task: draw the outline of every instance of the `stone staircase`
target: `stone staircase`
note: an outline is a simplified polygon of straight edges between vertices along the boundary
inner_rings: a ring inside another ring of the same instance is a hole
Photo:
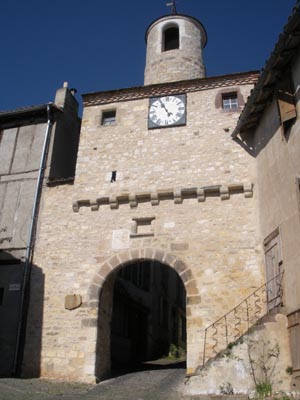
[[[282,284],[283,272],[282,272],[253,292],[235,307],[207,327],[204,334],[203,356],[202,363],[194,375],[188,377],[185,383],[184,393],[186,400],[201,400],[238,399],[245,400],[251,392],[255,392],[255,387],[251,373],[251,367],[249,357],[249,343],[252,343],[252,357],[259,359],[261,350],[258,346],[264,342],[268,346],[273,346],[276,342],[281,350],[274,373],[276,377],[274,387],[277,391],[290,389],[290,378],[285,371],[291,361],[288,349],[288,338],[287,321],[282,304]],[[269,287],[276,288],[276,293],[269,293]],[[226,395],[226,387],[231,389]]]

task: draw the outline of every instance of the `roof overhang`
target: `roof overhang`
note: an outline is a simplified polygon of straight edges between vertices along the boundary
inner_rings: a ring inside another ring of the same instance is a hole
[[[4,111],[0,112],[0,129],[8,129],[21,126],[43,123],[47,122],[48,118],[48,107],[50,107],[51,118],[55,118],[59,114],[63,112],[63,110],[52,103],[46,104],[20,108],[14,110]]]
[[[278,80],[282,77],[294,56],[300,51],[300,19],[299,6],[295,7],[295,8],[277,42],[274,49],[260,74],[257,82],[249,97],[245,106],[241,114],[236,127],[232,134],[233,139],[241,133],[248,131],[254,130],[258,124],[267,106],[272,100]]]

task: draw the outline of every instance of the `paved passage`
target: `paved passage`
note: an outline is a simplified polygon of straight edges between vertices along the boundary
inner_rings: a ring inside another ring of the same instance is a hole
[[[184,397],[179,394],[184,383],[185,375],[185,368],[170,368],[166,367],[162,369],[152,369],[130,373],[105,381],[97,385],[89,385],[61,382],[55,382],[47,380],[37,379],[10,379],[4,378],[0,379],[0,400],[7,400],[74,400],[148,400],[178,400]]]

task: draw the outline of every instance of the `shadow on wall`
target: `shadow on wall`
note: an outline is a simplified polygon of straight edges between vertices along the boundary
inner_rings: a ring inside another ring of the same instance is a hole
[[[20,363],[25,341],[24,329],[23,328],[19,337],[19,333],[21,318],[21,312],[22,290],[24,278],[24,271],[25,263],[5,251],[0,251],[0,352],[1,356],[0,361],[0,376],[14,376],[20,369]],[[30,305],[31,309],[30,314],[31,319],[29,332],[27,336],[30,340],[30,350],[27,351],[28,355],[28,370],[32,376],[39,376],[40,372],[41,332],[43,309],[44,285],[44,275],[39,267],[33,266],[32,269],[33,288],[32,299]],[[19,357],[15,357],[18,348],[20,349],[19,353]]]
[[[110,346],[111,346],[110,339],[110,328],[112,312],[113,296],[113,290],[117,273],[117,271],[113,271],[108,277],[104,283],[100,293],[98,313],[97,341],[96,352],[96,358],[95,375],[98,382],[102,380],[106,379],[110,377],[111,369]]]
[[[258,126],[250,130],[246,130],[240,133],[240,135],[232,139],[237,143],[253,157],[256,158],[260,153],[268,144],[274,136],[279,130],[283,140],[284,139],[288,142],[291,134],[291,130],[297,118],[294,118],[289,120],[283,124],[281,124],[277,105],[274,101],[269,107],[264,115],[261,119]]]
[[[20,375],[25,378],[33,378],[40,377],[41,373],[41,356],[42,334],[43,318],[44,296],[45,277],[42,269],[33,264],[32,266],[30,281],[29,295],[25,304],[25,309],[27,309],[27,320],[25,324],[25,328],[21,334],[21,339],[20,348],[22,353],[20,359]],[[53,344],[55,347],[57,340],[54,335],[53,340]]]

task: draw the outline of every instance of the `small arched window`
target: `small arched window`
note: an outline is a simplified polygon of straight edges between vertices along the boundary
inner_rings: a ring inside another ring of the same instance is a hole
[[[164,30],[163,35],[163,51],[167,51],[175,49],[179,49],[179,27],[177,26],[173,26]]]

